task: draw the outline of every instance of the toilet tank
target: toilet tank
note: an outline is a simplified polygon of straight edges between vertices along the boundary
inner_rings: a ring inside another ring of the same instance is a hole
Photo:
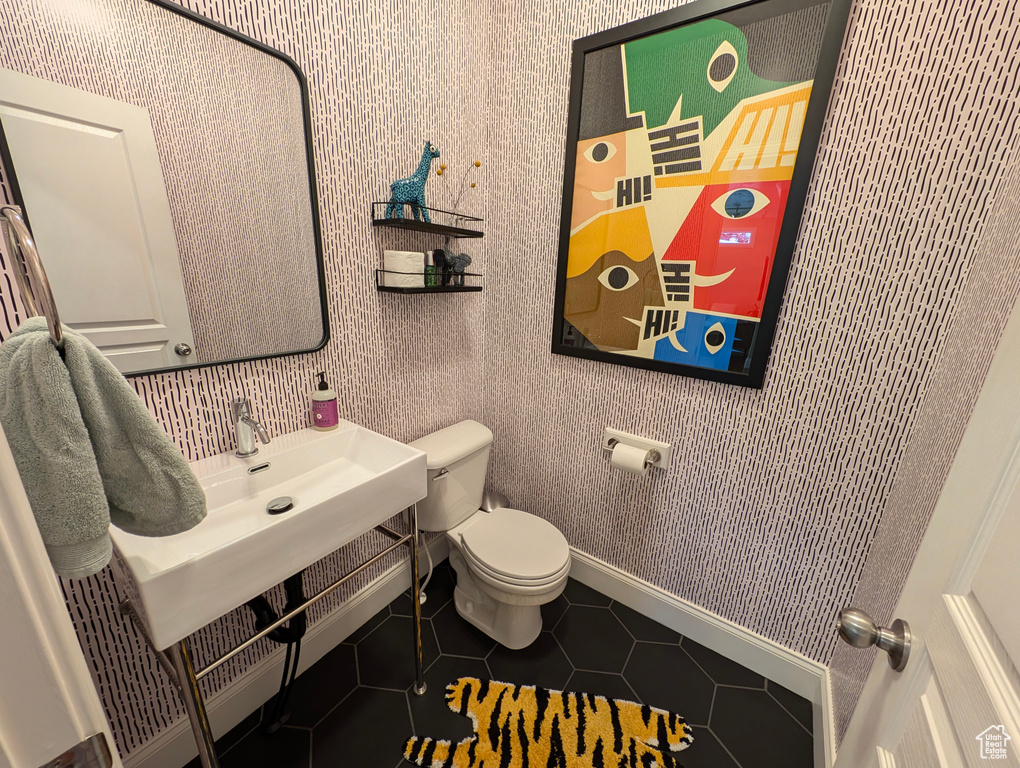
[[[427,453],[428,483],[428,496],[417,504],[418,528],[427,531],[445,531],[457,525],[479,509],[482,499],[492,439],[491,430],[476,421],[466,420],[412,442],[410,446]]]

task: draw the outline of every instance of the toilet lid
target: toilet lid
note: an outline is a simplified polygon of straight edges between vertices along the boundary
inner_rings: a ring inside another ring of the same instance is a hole
[[[560,572],[569,559],[569,545],[560,531],[550,523],[534,515],[515,509],[499,508],[490,513],[477,513],[478,520],[461,533],[461,540],[468,554],[494,572],[513,579],[536,580],[548,578]]]

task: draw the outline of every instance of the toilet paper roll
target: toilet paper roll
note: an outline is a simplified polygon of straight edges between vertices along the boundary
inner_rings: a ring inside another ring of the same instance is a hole
[[[424,253],[418,252],[412,252],[385,250],[384,255],[383,285],[390,287],[424,287]]]
[[[643,476],[647,474],[650,468],[645,463],[647,456],[647,450],[622,443],[618,443],[612,450],[611,465],[616,468],[630,473]]]

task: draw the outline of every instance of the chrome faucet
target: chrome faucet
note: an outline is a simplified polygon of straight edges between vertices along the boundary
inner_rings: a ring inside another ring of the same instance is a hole
[[[248,399],[244,397],[238,397],[231,401],[231,412],[234,424],[237,445],[236,456],[244,458],[257,454],[259,450],[255,443],[255,433],[257,432],[259,440],[264,444],[268,444],[270,440],[269,434],[261,424],[250,415]]]

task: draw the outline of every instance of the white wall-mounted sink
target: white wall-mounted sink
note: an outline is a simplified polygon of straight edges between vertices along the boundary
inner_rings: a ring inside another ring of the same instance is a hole
[[[156,648],[164,649],[361,535],[426,496],[426,458],[423,452],[341,419],[338,429],[326,433],[308,429],[276,437],[255,456],[243,459],[226,453],[195,462],[191,466],[205,491],[209,509],[207,518],[190,531],[168,537],[147,539],[111,527],[112,540],[136,584],[142,615]],[[282,496],[293,497],[294,508],[276,516],[267,512],[268,502]]]

